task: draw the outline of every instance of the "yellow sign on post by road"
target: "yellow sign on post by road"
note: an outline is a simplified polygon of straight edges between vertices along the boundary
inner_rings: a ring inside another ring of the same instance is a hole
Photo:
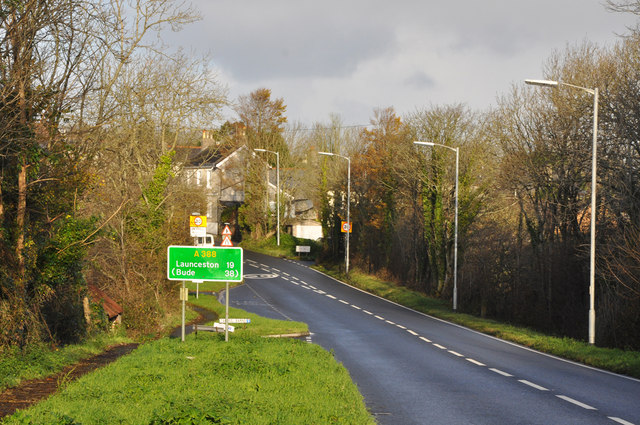
[[[190,221],[190,227],[207,227],[207,217],[205,216],[195,216],[193,215],[189,217]]]
[[[205,237],[207,228],[207,217],[199,215],[192,215],[189,217],[190,227],[190,237]]]
[[[344,221],[342,221],[341,224],[341,232],[344,233],[352,233],[352,230],[351,223]]]

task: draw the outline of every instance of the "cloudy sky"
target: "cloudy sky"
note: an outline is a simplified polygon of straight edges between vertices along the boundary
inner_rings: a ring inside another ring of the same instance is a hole
[[[400,115],[434,105],[464,103],[474,109],[483,110],[495,104],[496,96],[507,93],[511,85],[527,78],[541,78],[542,65],[552,52],[586,40],[609,47],[636,22],[636,16],[609,12],[602,6],[603,0],[360,0],[192,0],[195,7],[202,12],[203,20],[184,29],[172,42],[211,55],[219,80],[228,87],[231,100],[262,87],[270,88],[274,97],[283,97],[290,122],[309,124],[329,121],[330,114],[338,114],[346,125],[368,124],[375,108],[393,106]]]

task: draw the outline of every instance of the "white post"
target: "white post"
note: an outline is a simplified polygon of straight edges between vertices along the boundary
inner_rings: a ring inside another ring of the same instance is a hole
[[[592,159],[591,203],[590,247],[590,281],[589,296],[590,300],[589,319],[589,344],[595,344],[595,322],[596,318],[595,309],[595,247],[596,205],[596,188],[597,166],[597,137],[598,115],[598,88],[593,89],[594,101],[593,124]]]
[[[277,164],[277,245],[280,246],[280,182],[279,159],[279,152],[275,152],[276,156]]]
[[[567,83],[550,80],[525,80],[526,84],[548,87],[557,87],[561,85],[578,89],[594,95],[592,156],[591,196],[591,212],[590,235],[590,260],[589,283],[589,309],[588,340],[591,345],[595,345],[595,322],[596,318],[595,309],[595,245],[596,207],[597,154],[597,137],[598,115],[598,88],[592,89]]]
[[[318,154],[323,155],[340,157],[348,161],[348,180],[347,203],[347,221],[348,227],[345,238],[346,242],[345,253],[345,271],[348,276],[349,270],[349,236],[351,228],[350,215],[350,157],[345,156],[328,152],[318,152]]]
[[[454,276],[453,299],[453,310],[456,311],[457,309],[457,274],[458,240],[458,198],[459,164],[459,148],[457,147],[455,148],[456,158],[456,170],[455,193],[455,221],[454,244]]]
[[[346,234],[346,247],[345,264],[346,274],[349,275],[349,251],[350,233],[351,229],[350,214],[350,158],[346,157],[348,164],[348,182],[347,205],[347,218],[348,228]]]
[[[458,210],[459,204],[458,200],[459,172],[459,147],[453,148],[449,146],[432,142],[428,142],[414,141],[414,144],[418,145],[433,146],[439,146],[454,151],[456,155],[455,185],[455,203],[454,236],[454,268],[453,275],[454,273],[453,296],[453,310],[457,311],[457,276],[458,240]]]

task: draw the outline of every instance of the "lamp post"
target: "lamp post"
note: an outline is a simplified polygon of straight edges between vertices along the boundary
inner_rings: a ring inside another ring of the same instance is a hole
[[[277,185],[277,201],[276,199],[277,205],[277,245],[280,246],[280,183],[279,160],[279,152],[263,149],[257,148],[253,151],[261,152],[265,152],[272,153],[276,155],[276,162],[277,174],[276,178],[277,182],[276,187]]]
[[[590,273],[589,296],[590,300],[589,315],[589,323],[588,338],[591,345],[595,344],[595,247],[596,202],[597,153],[597,138],[598,116],[598,88],[591,89],[567,83],[550,80],[534,80],[526,79],[525,84],[556,88],[561,85],[570,87],[584,91],[594,96],[593,111],[593,130],[592,153],[591,197],[591,211],[590,234]]]
[[[328,152],[317,152],[321,155],[334,156],[340,157],[347,160],[348,168],[348,177],[347,200],[347,222],[349,227],[346,232],[346,238],[345,269],[347,276],[349,272],[349,237],[351,229],[350,214],[350,158],[346,156]]]
[[[454,275],[453,298],[453,310],[457,312],[457,265],[458,243],[458,199],[459,153],[459,148],[455,146],[455,148],[441,144],[430,142],[414,141],[414,144],[428,146],[436,146],[445,148],[454,151],[456,155],[455,172],[455,198],[454,243]]]

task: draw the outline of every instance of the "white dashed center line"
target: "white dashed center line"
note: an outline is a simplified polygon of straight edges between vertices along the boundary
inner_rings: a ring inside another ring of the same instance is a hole
[[[544,387],[538,385],[526,380],[520,380],[518,381],[533,388],[537,389],[541,391],[548,391],[548,389]]]
[[[458,357],[463,357],[465,356],[461,354],[451,350],[448,350],[448,352]]]
[[[620,418],[616,417],[609,416],[608,418],[611,420],[623,425],[634,425],[633,423],[626,421]]]
[[[492,368],[488,369],[503,376],[508,377],[512,377],[514,376],[506,372],[502,371],[498,369]]]
[[[431,343],[431,340],[430,340],[426,338],[421,336],[421,337],[418,338],[424,341],[424,342]]]
[[[561,395],[557,395],[557,397],[573,404],[588,410],[597,410],[596,408],[578,401],[567,396]]]
[[[470,358],[466,358],[466,360],[478,366],[486,366],[486,365],[480,362]]]
[[[433,345],[437,348],[444,350],[446,350],[446,347],[443,346],[439,344],[435,343]]]

